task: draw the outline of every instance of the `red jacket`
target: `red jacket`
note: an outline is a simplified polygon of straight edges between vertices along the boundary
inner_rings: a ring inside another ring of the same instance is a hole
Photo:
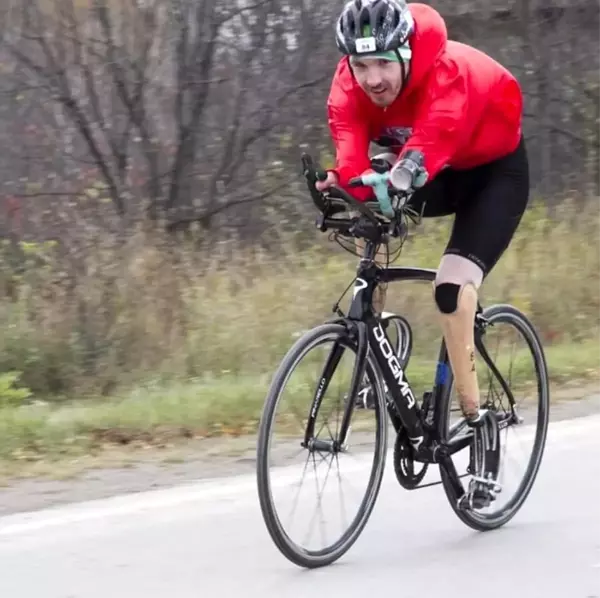
[[[336,164],[333,170],[338,174],[340,185],[360,200],[365,200],[373,194],[370,188],[350,189],[346,187],[348,180],[370,168],[369,143],[381,140],[382,136],[396,138],[391,151],[415,149],[422,152],[430,181],[446,165],[458,169],[467,169],[506,155],[515,149],[521,137],[522,95],[518,82],[506,69],[484,53],[464,44],[448,40],[446,26],[440,14],[430,6],[412,2],[409,6],[414,19],[416,31],[411,40],[412,56],[410,76],[406,87],[390,107],[381,108],[372,103],[354,79],[346,56],[341,59],[336,69],[327,103],[329,127],[336,150]]]

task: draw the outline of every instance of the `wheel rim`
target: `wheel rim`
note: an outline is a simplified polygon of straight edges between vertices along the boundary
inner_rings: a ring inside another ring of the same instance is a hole
[[[314,393],[327,354],[339,337],[335,332],[320,337],[305,347],[297,356],[282,382],[271,416],[265,456],[265,480],[268,486],[269,508],[281,536],[290,548],[309,557],[325,556],[343,547],[357,532],[366,507],[372,500],[379,456],[386,445],[375,435],[386,415],[377,409],[353,413],[348,451],[331,455],[320,451],[311,453],[300,446]],[[344,353],[321,403],[315,429],[316,437],[336,437],[343,411],[344,397],[347,393],[352,368],[356,355],[346,342]],[[334,515],[339,533],[328,533],[323,529],[325,501],[331,502],[348,480],[354,491],[354,508],[348,504],[347,496],[342,496],[343,507],[329,510]],[[300,463],[281,466],[273,456],[282,455],[282,440],[293,440],[293,456],[301,456]],[[306,386],[302,392],[295,391],[296,399],[304,399],[303,407],[297,402],[290,408],[279,411],[284,401],[286,388],[300,388]],[[308,354],[316,349],[322,349],[323,358],[315,360],[316,368],[302,368]],[[277,437],[278,410],[283,416],[279,422],[289,425],[292,418],[297,425]],[[314,500],[317,493],[317,509],[311,514],[306,513],[311,492]],[[369,384],[377,386],[372,363],[364,375],[369,375]],[[308,381],[295,386],[292,378],[298,371]],[[335,411],[337,416],[334,426],[326,416]],[[280,506],[278,498],[282,495],[288,504]],[[329,479],[337,483],[326,489]],[[315,539],[321,539],[321,546],[316,546]],[[298,516],[295,525],[290,515]],[[367,441],[369,433],[372,440],[370,445]],[[344,393],[334,392],[344,388]],[[343,467],[349,459],[349,467]]]
[[[504,312],[492,313],[487,318],[491,325],[487,328],[482,341],[491,359],[505,380],[515,399],[517,414],[523,421],[517,425],[513,423],[500,431],[500,465],[497,480],[503,488],[490,506],[468,513],[475,520],[486,522],[502,519],[512,515],[522,504],[531,488],[541,461],[548,422],[548,397],[547,376],[544,363],[536,363],[539,346],[536,338],[531,336],[528,323],[517,314]],[[510,403],[505,392],[478,352],[476,363],[480,391],[481,407],[493,411],[499,420],[508,420],[511,414]],[[466,471],[469,452],[467,448],[453,457],[459,476]],[[448,425],[452,425],[452,415],[461,417],[457,399],[453,396]],[[503,344],[505,357],[500,355]],[[510,466],[521,472],[511,471]],[[468,478],[464,478],[466,488]],[[511,348],[506,352],[507,344]]]

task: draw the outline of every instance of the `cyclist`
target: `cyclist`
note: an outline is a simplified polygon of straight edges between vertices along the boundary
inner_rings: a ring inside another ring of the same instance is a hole
[[[474,424],[480,416],[479,391],[475,369],[473,327],[479,288],[508,246],[527,206],[529,195],[529,166],[522,130],[522,94],[516,78],[495,60],[473,47],[449,40],[444,20],[434,8],[420,3],[406,3],[402,0],[351,0],[344,6],[336,26],[336,44],[344,55],[337,65],[327,102],[329,127],[336,151],[336,166],[328,171],[326,180],[316,185],[321,191],[332,185],[340,186],[361,201],[374,198],[372,188],[348,188],[349,179],[372,172],[369,151],[370,142],[385,148],[385,156],[391,169],[384,180],[398,189],[414,191],[409,204],[426,218],[454,214],[453,230],[441,259],[432,293],[437,307],[463,415]],[[387,291],[383,286],[374,297],[374,308],[382,312]]]

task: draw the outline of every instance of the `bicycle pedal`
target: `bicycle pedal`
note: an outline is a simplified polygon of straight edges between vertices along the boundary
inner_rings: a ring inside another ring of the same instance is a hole
[[[492,501],[485,493],[478,493],[480,492],[473,493],[469,492],[462,495],[457,504],[460,511],[475,511],[486,507],[490,505]]]
[[[490,484],[490,480],[485,480],[485,484],[478,481],[471,480],[469,491],[462,496],[458,503],[458,508],[461,510],[466,510],[475,511],[489,506],[496,500],[497,496],[492,487]]]
[[[477,510],[485,508],[491,505],[491,503],[495,500],[495,496],[490,492],[483,488],[478,488],[469,494],[469,498],[470,508],[473,510]]]
[[[471,478],[471,482],[477,485],[478,488],[483,488],[487,491],[488,490],[495,496],[502,492],[502,485],[497,482],[493,475],[488,473],[486,477],[474,476]]]

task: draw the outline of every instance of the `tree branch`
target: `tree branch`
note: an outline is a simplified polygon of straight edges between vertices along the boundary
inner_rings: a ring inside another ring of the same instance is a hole
[[[174,222],[169,223],[166,227],[167,231],[172,232],[185,227],[194,222],[199,222],[205,225],[218,214],[237,206],[264,200],[283,188],[287,187],[290,183],[294,181],[296,177],[291,177],[284,182],[262,193],[256,195],[223,202],[216,206],[206,210],[199,214],[178,219]]]

